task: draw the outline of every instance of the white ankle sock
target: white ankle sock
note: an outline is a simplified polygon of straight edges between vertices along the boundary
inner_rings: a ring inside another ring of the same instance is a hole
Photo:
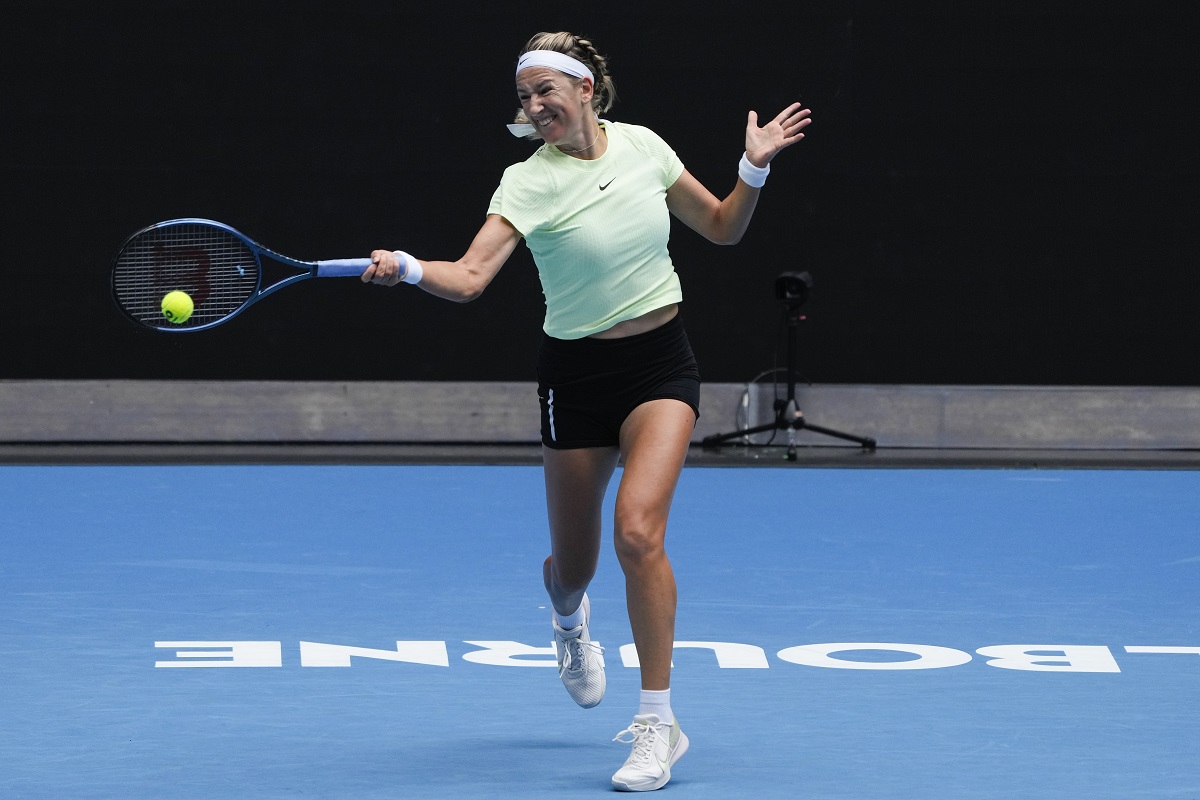
[[[554,615],[560,628],[564,630],[571,630],[578,627],[585,622],[582,601],[580,606],[572,613],[568,615],[559,615],[555,610]]]
[[[674,724],[674,715],[670,703],[670,689],[664,690],[646,690],[642,689],[640,695],[639,715],[657,714],[661,721],[668,724]]]

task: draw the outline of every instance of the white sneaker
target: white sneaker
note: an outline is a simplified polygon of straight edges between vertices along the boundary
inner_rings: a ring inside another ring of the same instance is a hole
[[[590,620],[590,603],[585,593],[582,603],[584,620],[581,625],[570,630],[565,630],[559,626],[556,619],[552,619],[557,657],[561,680],[574,701],[583,708],[590,708],[599,704],[603,698],[606,686],[605,669],[602,647],[591,641],[588,628]]]
[[[647,791],[659,789],[671,779],[671,768],[688,749],[690,741],[680,728],[677,718],[673,724],[663,723],[656,714],[634,716],[632,724],[612,740],[633,745],[631,754],[623,766],[612,778],[613,787],[620,791]]]

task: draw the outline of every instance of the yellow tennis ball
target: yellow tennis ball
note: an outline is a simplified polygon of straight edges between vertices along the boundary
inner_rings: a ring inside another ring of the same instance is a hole
[[[186,292],[176,290],[168,293],[163,297],[161,305],[163,315],[169,322],[180,324],[186,321],[194,311],[194,302]]]

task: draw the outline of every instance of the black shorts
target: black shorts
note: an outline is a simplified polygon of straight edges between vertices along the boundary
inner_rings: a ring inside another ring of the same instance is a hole
[[[553,449],[618,446],[621,425],[639,404],[658,399],[676,399],[688,404],[699,419],[700,373],[679,314],[657,329],[624,338],[560,340],[544,335],[539,353],[538,372],[542,443]]]

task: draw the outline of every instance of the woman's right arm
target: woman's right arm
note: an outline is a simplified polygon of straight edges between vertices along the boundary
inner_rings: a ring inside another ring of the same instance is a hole
[[[504,217],[494,214],[488,216],[465,254],[456,261],[419,261],[423,274],[418,286],[433,295],[458,302],[466,302],[476,299],[490,283],[523,237]],[[388,250],[374,250],[371,255],[373,264],[360,277],[364,281],[392,287],[401,282],[407,270],[395,252]]]

